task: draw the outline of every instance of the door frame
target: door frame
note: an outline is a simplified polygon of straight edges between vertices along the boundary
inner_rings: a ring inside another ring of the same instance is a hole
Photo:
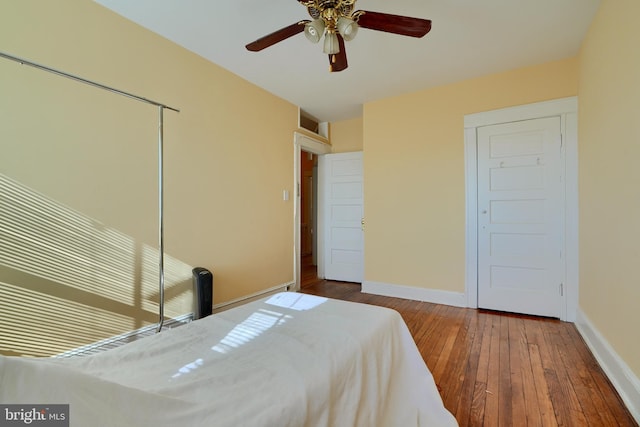
[[[294,140],[293,144],[294,152],[294,165],[293,198],[294,220],[294,257],[293,261],[294,283],[290,290],[295,291],[300,291],[301,273],[301,244],[300,229],[301,225],[300,204],[300,189],[301,183],[300,179],[301,167],[301,152],[306,151],[321,156],[331,152],[331,146],[320,139],[298,132],[294,132]],[[315,233],[318,235],[317,244],[317,257],[318,277],[324,277],[324,257],[323,255],[324,245],[321,232],[325,223],[320,204],[318,207],[318,229]],[[321,204],[323,191],[321,186],[323,170],[318,166],[318,197],[315,203]]]
[[[563,261],[560,320],[575,322],[578,305],[579,278],[578,261],[578,119],[577,113],[578,100],[576,96],[472,114],[464,116],[465,137],[464,141],[465,163],[465,203],[466,207],[465,220],[466,224],[465,231],[465,291],[468,308],[478,308],[478,261],[477,150],[477,127],[556,116],[561,117],[561,160],[563,191],[563,232],[562,241]]]

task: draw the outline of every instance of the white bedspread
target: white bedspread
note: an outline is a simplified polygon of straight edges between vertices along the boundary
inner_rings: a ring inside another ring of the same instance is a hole
[[[70,404],[70,425],[74,427],[247,426],[309,426],[362,427],[456,426],[456,421],[444,407],[433,380],[403,320],[395,310],[286,292],[214,315],[96,355],[69,359],[37,359],[0,357],[0,403],[45,404]]]

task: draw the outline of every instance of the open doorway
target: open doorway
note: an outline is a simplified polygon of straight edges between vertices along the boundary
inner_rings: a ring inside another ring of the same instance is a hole
[[[301,288],[302,270],[302,218],[301,218],[303,203],[301,197],[303,182],[302,162],[308,160],[310,152],[315,156],[312,164],[316,166],[311,175],[311,179],[306,183],[311,184],[311,191],[306,192],[312,196],[311,203],[307,202],[315,222],[312,226],[313,233],[307,239],[311,244],[311,248],[306,250],[308,258],[310,265],[316,265],[316,277],[324,278],[324,262],[323,223],[322,204],[323,190],[321,157],[331,152],[331,146],[325,142],[299,132],[294,132],[294,187],[295,191],[294,204],[294,273],[295,283],[290,289],[296,291]]]
[[[317,240],[318,220],[318,187],[317,183],[318,171],[318,155],[304,150],[301,151],[300,168],[300,260],[301,269],[300,286],[302,288],[314,283],[318,280],[317,268],[318,250]]]

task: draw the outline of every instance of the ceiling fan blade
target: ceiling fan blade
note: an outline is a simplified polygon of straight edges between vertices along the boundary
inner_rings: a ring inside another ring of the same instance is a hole
[[[304,31],[305,24],[311,21],[303,20],[283,28],[258,39],[257,40],[246,45],[247,50],[255,52],[260,51],[275,44],[293,36]]]
[[[336,54],[331,54],[329,55],[330,72],[339,72],[344,70],[348,67],[346,51],[345,44],[343,37],[338,33],[337,35],[339,43],[339,52]]]
[[[431,28],[431,21],[426,19],[416,18],[389,14],[377,12],[363,11],[357,11],[363,13],[357,20],[358,25],[363,28],[420,38],[427,34]]]

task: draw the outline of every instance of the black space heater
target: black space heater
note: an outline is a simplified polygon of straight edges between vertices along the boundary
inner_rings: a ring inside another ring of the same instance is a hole
[[[210,271],[202,267],[197,267],[192,270],[193,276],[193,308],[194,320],[202,318],[212,314],[213,300],[213,276]]]

